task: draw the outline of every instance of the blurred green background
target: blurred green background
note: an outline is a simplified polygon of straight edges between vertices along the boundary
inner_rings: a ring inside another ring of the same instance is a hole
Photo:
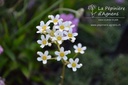
[[[113,0],[75,0],[0,0],[0,45],[3,47],[4,51],[0,56],[0,77],[4,78],[6,85],[58,85],[60,78],[62,64],[58,62],[53,61],[49,61],[48,64],[44,65],[40,62],[36,61],[38,56],[36,52],[40,50],[43,51],[36,42],[40,37],[36,32],[37,31],[36,26],[40,24],[38,23],[42,20],[46,21],[48,19],[47,16],[51,14],[55,15],[59,13],[72,13],[58,9],[60,8],[69,8],[75,10],[82,8],[86,9],[84,13],[80,18],[78,29],[79,34],[77,38],[76,43],[80,42],[84,45],[87,46],[87,50],[86,50],[84,55],[78,55],[82,64],[83,62],[83,67],[74,72],[70,69],[66,68],[64,83],[64,85],[128,85],[128,59],[127,50],[124,55],[123,51],[116,53],[116,50],[120,43],[122,38],[121,36],[128,27],[126,29],[125,26],[127,23],[128,10],[121,12],[125,19],[118,20],[121,26],[115,27],[95,27],[89,25],[92,23],[97,23],[97,21],[89,19],[86,17],[88,13],[88,5],[95,4],[101,6],[121,6],[128,7],[128,0],[119,0],[119,1]],[[73,45],[70,43],[65,43],[65,45]],[[54,50],[54,47],[51,51],[51,54]],[[127,41],[126,41],[125,45],[128,44]],[[124,48],[118,48],[121,50]],[[122,45],[124,43],[124,42],[120,44]],[[121,1],[125,2],[119,2]],[[125,49],[128,50],[128,48]]]

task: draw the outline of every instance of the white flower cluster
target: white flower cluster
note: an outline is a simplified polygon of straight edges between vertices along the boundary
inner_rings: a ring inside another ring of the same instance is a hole
[[[73,23],[69,21],[65,21],[64,23],[63,18],[62,20],[58,14],[56,16],[50,15],[48,17],[50,20],[47,21],[45,25],[44,21],[41,21],[39,26],[35,27],[39,30],[36,32],[41,34],[41,39],[36,42],[41,45],[39,46],[42,48],[44,48],[46,46],[52,46],[50,45],[55,44],[58,46],[58,50],[60,51],[55,51],[55,53],[56,57],[51,57],[51,55],[47,55],[50,53],[47,51],[46,51],[43,53],[39,51],[37,53],[40,57],[37,58],[38,61],[42,61],[44,65],[45,64],[47,63],[47,60],[52,59],[56,59],[57,61],[61,61],[61,60],[66,64],[68,68],[72,68],[73,71],[75,71],[82,66],[82,64],[78,64],[79,60],[77,57],[74,61],[73,58],[75,58],[75,57],[68,59],[68,56],[66,56],[72,52],[69,50],[65,51],[64,48],[65,47],[60,47],[60,45],[64,42],[62,41],[69,40],[73,43],[74,41],[75,43],[76,37],[79,34],[77,33],[73,33],[73,29],[71,29],[75,26],[71,24]],[[76,54],[80,53],[83,54],[86,49],[86,46],[82,47],[81,43],[77,44],[79,45],[74,45],[75,52]]]

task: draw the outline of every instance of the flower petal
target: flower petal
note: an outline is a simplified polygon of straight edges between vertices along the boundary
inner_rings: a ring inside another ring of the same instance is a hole
[[[56,53],[54,54],[59,55],[59,52],[57,51],[54,52]]]
[[[54,19],[54,16],[53,15],[49,15],[48,18],[53,19]]]
[[[75,62],[78,63],[79,61],[78,57],[77,59],[76,57]]]
[[[77,36],[79,34],[77,33],[73,33],[74,36]]]
[[[42,41],[40,40],[37,41],[38,44],[42,44]]]
[[[43,54],[43,53],[39,51],[36,53],[40,56],[44,55]]]
[[[35,32],[38,33],[42,33],[39,31]]]
[[[78,50],[75,50],[75,53],[78,53]]]
[[[71,42],[75,42],[76,38],[73,37],[71,41]]]
[[[58,13],[55,18],[58,19],[59,19],[60,15]]]
[[[60,61],[61,59],[61,57],[57,57],[57,61]]]
[[[39,47],[44,48],[44,45],[43,44]]]
[[[75,49],[79,48],[75,45],[72,47]]]
[[[43,34],[42,36],[41,34],[41,39],[44,40],[45,39]]]
[[[43,60],[43,64],[46,64],[47,62],[47,60]]]
[[[67,57],[65,56],[62,58],[65,60],[67,60]]]
[[[43,53],[47,56],[49,52],[47,51],[46,51]]]
[[[82,64],[78,64],[77,67],[77,68],[81,68],[83,65]]]
[[[48,46],[51,46],[53,44],[49,43],[48,42]]]
[[[84,47],[82,47],[83,50],[87,50],[86,49],[85,45]]]
[[[62,44],[62,41],[58,41],[59,44]]]
[[[36,26],[36,27],[39,31],[41,28],[41,26]]]
[[[42,59],[43,58],[39,57],[38,56],[37,61],[42,61]]]
[[[71,63],[74,61],[71,57],[69,60],[70,64]]]
[[[78,69],[75,68],[72,68],[72,69],[74,72]]]
[[[67,67],[70,68],[72,67],[71,64],[68,64]]]
[[[68,54],[72,53],[70,52],[72,51],[68,50]]]
[[[48,57],[47,55],[47,59],[51,59],[51,58],[50,54]]]
[[[82,46],[82,44],[80,43],[78,43],[78,47],[81,48]]]
[[[46,35],[46,40],[48,40],[50,36],[48,35]]]
[[[69,50],[64,52],[65,54],[66,55],[72,52]]]
[[[44,21],[41,21],[40,24],[40,26],[43,26],[44,25]]]
[[[84,51],[83,50],[79,53],[84,54]]]
[[[52,22],[50,20],[49,21],[48,20],[46,24],[47,26]]]
[[[72,33],[72,29],[69,29],[69,33]]]

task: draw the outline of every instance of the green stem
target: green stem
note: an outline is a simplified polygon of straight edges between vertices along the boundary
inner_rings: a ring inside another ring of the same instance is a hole
[[[48,60],[56,60],[56,58],[51,58]]]
[[[13,37],[17,35],[19,35],[24,32],[28,30],[28,29],[32,29],[31,28],[30,26],[37,21],[41,19],[41,17],[42,17],[51,10],[59,4],[62,0],[57,0],[59,1],[55,1],[57,2],[55,3],[51,6],[47,8],[47,10],[41,12],[38,16],[34,18],[29,22],[18,30],[18,32],[15,32],[17,33],[13,35]]]
[[[13,5],[12,9],[16,9],[17,5],[18,7],[19,5],[22,1],[23,0],[18,0],[14,6]]]
[[[60,50],[60,46],[58,45],[57,44],[58,50]]]
[[[63,65],[61,77],[61,81],[60,85],[63,85],[64,78],[65,70],[65,63],[63,63]]]
[[[64,8],[63,7],[63,2],[61,2],[59,6],[59,8]],[[59,13],[62,13],[64,11],[59,9]]]
[[[76,10],[71,9],[67,8],[59,8],[59,10],[70,11],[68,12],[76,13]]]
[[[78,54],[79,53],[76,53],[73,58],[75,58]]]
[[[18,0],[15,5],[12,6],[14,7],[9,8],[8,12],[13,12],[16,8],[22,1],[23,0]]]
[[[60,10],[63,11],[68,11],[73,13],[76,14],[76,10],[71,9],[67,8],[59,8],[55,10],[50,13],[53,14],[59,10],[60,12]]]

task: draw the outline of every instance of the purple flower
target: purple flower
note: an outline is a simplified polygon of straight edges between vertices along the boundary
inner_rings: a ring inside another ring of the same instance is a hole
[[[62,18],[64,22],[65,21],[71,21],[73,25],[74,23],[75,27],[73,28],[73,32],[77,32],[78,22],[79,24],[79,19],[74,17],[74,15],[72,14],[66,14],[62,13],[64,14],[60,14],[60,18]]]
[[[125,0],[115,0],[116,3],[120,3],[120,4],[125,2]]]
[[[31,9],[35,4],[36,0],[29,0],[28,5],[28,9]]]
[[[4,80],[4,78],[3,80],[0,76],[0,85],[5,85]]]
[[[0,54],[4,53],[3,52],[3,49],[1,45],[0,46]]]

